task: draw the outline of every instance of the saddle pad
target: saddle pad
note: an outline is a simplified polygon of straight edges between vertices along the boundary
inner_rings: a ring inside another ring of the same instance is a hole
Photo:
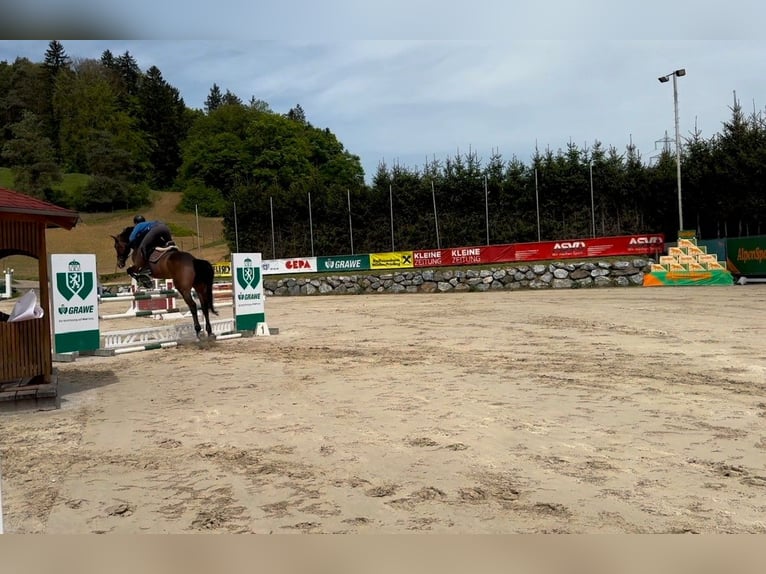
[[[158,247],[154,249],[149,258],[149,262],[153,264],[157,264],[162,258],[170,252],[179,249],[175,246],[170,246],[168,247]]]

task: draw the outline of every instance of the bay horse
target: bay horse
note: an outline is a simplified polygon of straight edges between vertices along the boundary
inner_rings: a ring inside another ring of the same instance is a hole
[[[191,253],[183,251],[174,246],[169,248],[157,257],[157,252],[150,253],[147,261],[152,277],[158,279],[172,279],[175,290],[179,292],[191,312],[197,338],[199,339],[202,328],[197,315],[197,306],[191,292],[192,287],[196,292],[205,321],[205,326],[208,337],[212,336],[212,328],[208,312],[219,313],[214,309],[213,298],[213,290],[214,270],[212,264],[207,260],[195,258]],[[127,227],[117,236],[112,235],[117,258],[117,264],[120,269],[124,268],[131,251],[129,244],[129,237],[134,227]],[[130,275],[135,278],[137,270],[135,263],[137,248],[132,252],[132,260],[134,264],[125,271]]]

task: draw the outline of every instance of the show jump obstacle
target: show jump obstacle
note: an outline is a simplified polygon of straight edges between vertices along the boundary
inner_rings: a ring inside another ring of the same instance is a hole
[[[139,310],[115,315],[99,315],[99,302],[110,300],[138,301],[147,299],[180,297],[174,290],[148,294],[134,294],[98,297],[96,260],[93,254],[51,254],[50,261],[52,290],[51,311],[53,316],[54,352],[59,359],[78,354],[112,355],[138,351],[160,349],[176,346],[182,339],[195,337],[192,323],[177,321],[159,327],[111,331],[102,331],[102,322],[109,320],[159,314],[153,311],[143,312]],[[248,334],[261,335],[270,334],[265,317],[265,300],[262,281],[260,253],[234,253],[232,257],[233,277],[231,291],[233,298],[234,318],[212,321],[213,332],[217,341],[238,338]],[[158,312],[170,312],[167,308]]]
[[[719,262],[716,254],[707,252],[707,247],[698,245],[694,231],[679,232],[679,239],[676,247],[669,247],[668,254],[659,257],[659,263],[651,264],[651,271],[644,276],[643,286],[681,286],[704,285],[733,285],[733,278],[730,272]]]

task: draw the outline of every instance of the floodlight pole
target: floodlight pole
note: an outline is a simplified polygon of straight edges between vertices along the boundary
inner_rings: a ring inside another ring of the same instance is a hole
[[[352,224],[351,206],[350,197],[350,189],[347,189],[348,208],[349,222],[350,242],[351,250],[351,254],[354,255],[353,231]]]
[[[432,197],[434,209],[434,215],[436,235],[437,249],[440,249],[440,241],[438,221],[436,202],[435,195],[435,189],[433,181],[431,181]]]
[[[310,228],[311,250],[311,256],[314,257],[314,249],[313,226],[313,222],[311,204],[311,199],[310,192],[308,192],[308,198],[309,218]]]
[[[392,186],[390,183],[389,187],[390,203],[390,212],[391,230],[392,252],[395,251],[394,230],[393,207],[392,190]]]
[[[538,187],[538,180],[537,169],[534,170],[535,182],[535,192],[536,202],[537,222],[538,242],[542,241],[541,240],[540,223],[539,198]]]
[[[488,199],[488,186],[487,177],[485,174],[484,179],[485,208],[486,230],[486,244],[489,245],[490,243],[489,220]]]
[[[273,198],[274,197],[270,196],[270,213],[271,225],[272,247],[272,255],[274,259],[276,259],[275,244],[275,231],[274,226],[273,203]]]
[[[677,173],[678,213],[679,211],[679,231],[683,229],[682,197],[681,178],[680,138],[678,102],[677,77],[686,75],[685,69],[678,69],[670,74],[658,78],[661,83],[667,82],[672,75],[674,102],[675,126],[676,155]]]
[[[596,238],[595,213],[594,193],[593,182],[593,165],[591,160],[589,167],[590,175],[590,185],[591,199],[592,221],[592,237]]]

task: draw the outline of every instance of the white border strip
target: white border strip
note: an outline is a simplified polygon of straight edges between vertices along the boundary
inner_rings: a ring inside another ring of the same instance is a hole
[[[2,493],[2,461],[0,458],[0,535],[4,534],[3,523],[3,516]]]

